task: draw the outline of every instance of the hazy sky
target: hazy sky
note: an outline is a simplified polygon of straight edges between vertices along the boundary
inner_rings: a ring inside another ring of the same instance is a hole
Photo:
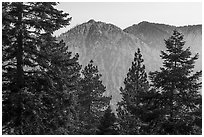
[[[142,21],[146,21],[150,22],[167,24],[172,25],[178,26],[189,25],[202,24],[202,3],[196,2],[177,2],[171,3],[163,2],[165,3],[157,2],[143,2],[145,3],[139,2],[99,2],[62,2],[56,7],[59,9],[70,14],[70,16],[72,19],[69,26],[61,29],[55,32],[55,35],[58,35],[62,33],[79,24],[86,22],[91,19],[108,23],[111,23],[123,29],[134,24],[137,24]]]

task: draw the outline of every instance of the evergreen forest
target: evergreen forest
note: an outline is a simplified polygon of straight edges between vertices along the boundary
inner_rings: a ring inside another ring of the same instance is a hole
[[[170,37],[163,41],[167,48],[159,54],[163,62],[159,70],[147,74],[145,68],[144,60],[140,48],[135,53],[131,65],[123,82],[125,85],[120,87],[121,101],[117,103],[116,112],[114,112],[110,104],[112,96],[105,96],[106,88],[101,79],[102,75],[92,59],[84,68],[79,62],[79,54],[73,54],[62,40],[60,41],[52,34],[57,30],[69,25],[72,19],[69,14],[55,8],[58,3],[54,2],[3,2],[2,5],[2,134],[7,135],[202,135],[202,108],[201,81],[202,71],[194,72],[194,65],[199,56],[198,54],[192,54],[190,47],[185,48],[184,35],[175,29]]]

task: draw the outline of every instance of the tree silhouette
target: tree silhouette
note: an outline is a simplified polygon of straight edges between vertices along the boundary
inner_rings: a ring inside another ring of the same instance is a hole
[[[198,54],[192,57],[191,56],[190,48],[183,49],[185,43],[183,40],[183,35],[174,29],[172,36],[167,40],[165,40],[166,48],[167,48],[166,52],[162,51],[161,53],[161,57],[163,60],[163,67],[161,67],[159,73],[158,71],[150,73],[150,78],[152,82],[154,87],[161,90],[162,98],[162,104],[166,114],[163,115],[163,119],[160,124],[161,129],[159,129],[161,133],[159,134],[196,134],[194,127],[194,121],[195,117],[191,113],[195,111],[198,111],[199,107],[202,103],[201,94],[200,96],[199,90],[201,86],[201,82],[198,81],[201,76],[201,71],[192,74],[195,62],[198,58]]]
[[[2,110],[3,134],[64,134],[61,131],[69,133],[69,128],[75,119],[74,104],[75,91],[77,90],[77,83],[79,75],[80,66],[77,61],[78,59],[78,55],[71,57],[71,53],[66,51],[68,50],[63,42],[57,42],[55,38],[51,35],[54,31],[66,25],[69,25],[70,19],[67,14],[54,8],[58,3],[50,2],[4,2],[2,5],[2,62]]]
[[[124,134],[139,134],[139,128],[141,123],[142,123],[141,119],[143,111],[143,100],[144,96],[149,89],[149,84],[147,80],[147,75],[145,71],[145,66],[143,65],[143,61],[140,49],[138,49],[138,50],[135,54],[134,60],[132,63],[132,65],[127,74],[127,76],[124,81],[124,88],[121,87],[120,91],[122,96],[122,101],[118,103],[119,108],[118,109],[119,123],[124,132]]]
[[[112,111],[110,105],[106,110],[103,116],[100,121],[99,129],[98,134],[101,135],[113,135],[117,134],[116,128],[115,125],[116,119],[115,115]]]
[[[110,97],[104,97],[105,87],[100,79],[102,75],[98,73],[98,67],[93,65],[93,61],[91,60],[89,64],[82,70],[82,73],[83,75],[80,83],[81,87],[81,91],[79,94],[79,103],[81,107],[80,116],[80,120],[84,121],[85,123],[84,128],[85,126],[85,133],[83,134],[96,134],[97,130],[98,125],[99,127],[100,119],[103,115],[104,111],[108,106],[110,102]]]

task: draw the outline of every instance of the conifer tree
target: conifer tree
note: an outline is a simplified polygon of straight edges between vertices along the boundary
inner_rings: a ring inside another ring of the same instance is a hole
[[[140,121],[141,123],[140,125],[139,134],[146,135],[152,135],[157,134],[157,131],[158,129],[156,125],[158,125],[155,123],[158,123],[163,115],[162,100],[161,102],[162,98],[160,92],[152,88],[153,89],[150,89],[145,93],[142,95],[141,104],[140,108],[135,110],[137,115],[141,116],[140,117]]]
[[[42,69],[41,74],[43,73],[42,77],[48,82],[48,85],[42,85],[48,88],[42,93],[48,95],[45,99],[47,99],[51,102],[49,108],[54,108],[47,112],[49,117],[51,111],[53,116],[50,120],[55,121],[51,124],[55,125],[56,132],[53,134],[78,134],[77,128],[78,128],[77,124],[78,120],[78,103],[77,94],[79,89],[78,87],[80,79],[80,75],[79,72],[81,68],[78,62],[78,53],[73,58],[71,52],[68,52],[68,49],[63,42],[56,43],[56,38],[52,37],[50,34],[42,35],[45,40],[41,45],[42,45],[41,54],[48,59],[39,58],[39,62]],[[44,97],[43,100],[44,101]]]
[[[58,134],[67,133],[71,134],[72,129],[69,127],[73,127],[71,123],[73,119],[77,119],[77,116],[74,116],[75,93],[77,85],[77,80],[79,76],[80,65],[77,63],[78,55],[71,57],[71,53],[66,51],[65,44],[62,42],[57,42],[55,38],[51,35],[54,31],[64,26],[69,24],[71,18],[68,18],[68,14],[58,10],[55,7],[58,3],[50,2],[13,2],[9,3],[2,3],[2,44],[3,42],[2,51],[2,69],[3,73],[2,78],[2,110],[3,134]]]
[[[97,130],[97,128],[99,125],[100,121],[99,121],[101,117],[102,117],[105,110],[108,106],[110,102],[111,97],[106,97],[104,96],[105,88],[107,87],[105,87],[100,79],[102,75],[98,73],[98,67],[93,65],[93,61],[91,60],[89,64],[82,70],[82,79],[80,83],[80,85],[82,88],[79,94],[79,103],[81,108],[80,115],[81,120],[84,122],[85,133],[82,134],[96,134]]]
[[[117,134],[115,122],[116,122],[116,117],[114,113],[112,111],[110,105],[108,105],[110,106],[106,109],[104,114],[100,121],[100,124],[98,128],[99,130],[97,134],[102,135],[113,135]]]
[[[161,101],[162,107],[165,111],[164,110],[163,118],[159,124],[156,126],[161,128],[157,130],[159,134],[197,134],[194,129],[195,127],[194,123],[195,117],[191,114],[196,111],[201,107],[202,101],[199,91],[201,87],[201,82],[198,81],[201,76],[201,71],[192,74],[195,62],[198,58],[198,54],[191,56],[192,54],[189,47],[185,49],[184,47],[185,43],[183,39],[183,35],[174,29],[172,36],[169,39],[165,40],[167,51],[162,51],[160,56],[163,60],[163,67],[160,68],[160,71],[152,72],[150,74],[150,78],[152,82],[154,87],[161,91],[161,95],[162,97]]]
[[[118,109],[119,123],[121,127],[121,129],[124,128],[125,135],[126,134],[139,134],[139,123],[141,123],[142,122],[140,118],[142,116],[141,111],[142,110],[141,107],[143,106],[143,102],[142,101],[145,94],[149,89],[149,84],[147,80],[147,75],[145,71],[145,67],[143,64],[143,60],[140,50],[139,48],[137,52],[135,52],[134,62],[133,60],[132,65],[127,74],[127,76],[124,81],[124,88],[121,87],[120,92],[121,90],[122,100],[122,101],[118,103],[119,108]],[[130,131],[125,131],[125,130],[129,130]]]

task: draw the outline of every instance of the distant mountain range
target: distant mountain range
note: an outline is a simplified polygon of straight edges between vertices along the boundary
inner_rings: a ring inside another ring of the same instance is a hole
[[[89,21],[79,25],[60,35],[58,38],[60,40],[62,39],[73,53],[79,53],[79,61],[84,67],[92,59],[99,69],[99,71],[102,75],[102,79],[103,83],[106,87],[106,95],[112,95],[112,100],[111,102],[113,106],[121,99],[119,89],[123,85],[123,81],[133,60],[134,54],[139,47],[143,56],[146,68],[146,72],[158,70],[161,65],[162,67],[162,61],[160,57],[160,51],[165,49],[164,39],[168,39],[172,34],[173,30],[176,29],[182,33],[186,42],[185,46],[187,47],[190,46],[193,54],[199,53],[200,56],[198,60],[195,65],[195,70],[202,70],[202,25],[185,26],[179,27],[162,24],[143,22],[130,26],[123,30],[120,28],[112,24],[108,24],[100,21],[89,20]]]

